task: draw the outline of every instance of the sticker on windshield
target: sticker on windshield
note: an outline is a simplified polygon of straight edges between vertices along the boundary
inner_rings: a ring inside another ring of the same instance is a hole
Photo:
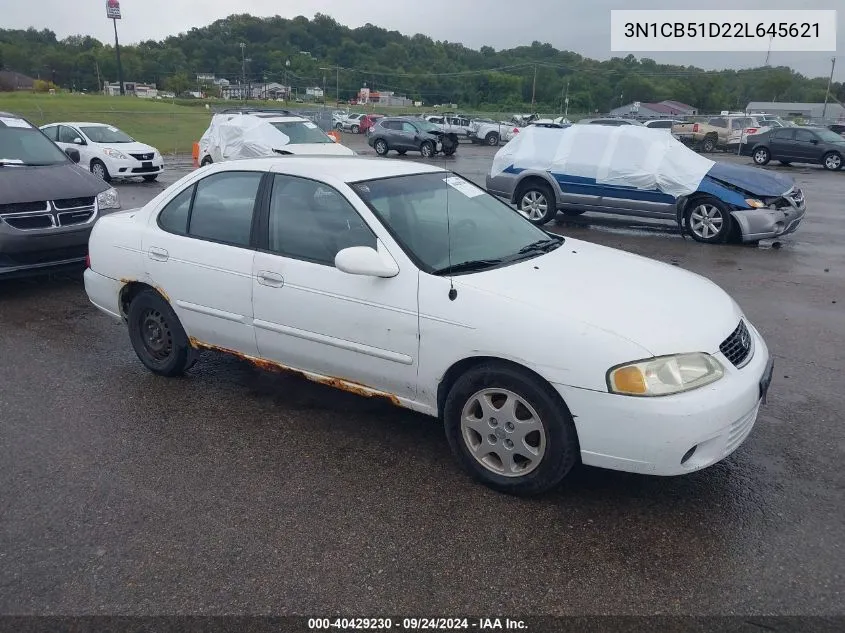
[[[26,128],[30,128],[32,127],[29,123],[24,120],[15,118],[5,117],[0,117],[0,122],[4,123],[7,127]]]
[[[108,126],[107,129],[112,132],[117,132],[119,131],[116,127]]]
[[[485,192],[473,184],[460,178],[455,176],[451,176],[443,179],[447,184],[459,191],[467,197],[472,198],[483,194]]]
[[[307,128],[312,129],[318,128],[317,127],[317,125],[312,122],[304,122],[304,124]]]

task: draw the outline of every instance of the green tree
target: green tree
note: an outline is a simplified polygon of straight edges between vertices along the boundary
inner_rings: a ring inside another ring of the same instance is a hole
[[[173,75],[167,78],[164,83],[165,88],[178,96],[191,90],[194,84],[188,76],[187,74],[181,72]]]

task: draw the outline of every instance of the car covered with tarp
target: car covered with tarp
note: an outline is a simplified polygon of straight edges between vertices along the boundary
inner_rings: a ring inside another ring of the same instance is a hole
[[[497,152],[486,180],[487,191],[510,201],[535,224],[541,225],[553,219],[559,211],[571,216],[589,212],[597,212],[672,220],[699,242],[724,242],[732,237],[747,242],[776,237],[795,231],[806,213],[804,195],[790,176],[753,167],[724,162],[715,162],[694,152],[668,134],[641,126],[576,126],[554,129],[529,126]]]

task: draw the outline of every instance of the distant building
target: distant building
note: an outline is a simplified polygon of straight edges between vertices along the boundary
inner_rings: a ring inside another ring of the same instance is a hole
[[[207,86],[212,86],[224,87],[230,85],[230,82],[224,78],[218,78],[215,74],[207,73],[201,73],[196,75],[196,80],[198,85]]]
[[[669,100],[665,100],[657,103],[642,102],[633,102],[610,111],[610,116],[623,117],[631,117],[639,119],[652,119],[691,116],[697,115],[698,111],[695,107],[677,101]]]
[[[323,98],[324,94],[323,88],[315,87],[306,88],[306,96],[315,99],[319,99]]]
[[[158,91],[155,84],[150,84],[131,82],[124,82],[124,91],[127,96],[135,96],[141,98],[154,98],[158,96]],[[103,93],[108,96],[120,96],[120,82],[115,82],[111,83],[107,82],[104,85]]]
[[[224,99],[243,99],[251,97],[255,86],[251,85],[229,84],[230,85],[221,86],[221,94]]]
[[[412,105],[412,101],[406,97],[396,96],[394,92],[390,91],[375,92],[366,87],[364,87],[359,90],[357,101],[360,104],[376,104],[388,106],[399,106],[406,107]]]
[[[32,90],[34,85],[34,79],[17,72],[8,70],[0,70],[0,91],[6,90],[11,91],[18,91],[16,90],[27,91]]]
[[[841,120],[845,120],[845,107],[835,102],[828,102],[826,112],[824,103],[771,102],[750,102],[747,106],[747,110],[750,114],[765,113],[780,116],[786,118],[799,118],[809,122],[828,122],[832,123]]]
[[[260,99],[267,99],[272,100],[285,99],[289,98],[291,91],[291,87],[275,82],[269,82],[253,88],[253,98]]]

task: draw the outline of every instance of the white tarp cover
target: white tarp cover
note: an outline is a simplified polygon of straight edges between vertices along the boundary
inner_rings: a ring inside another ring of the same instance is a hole
[[[275,149],[280,149],[290,142],[290,138],[265,120],[247,115],[235,114],[233,115],[214,115],[210,126],[200,140],[200,148],[203,153],[207,151],[215,162],[246,158],[253,158],[273,155]]]
[[[696,190],[714,162],[694,152],[662,130],[633,126],[574,125],[564,129],[526,127],[496,153],[490,175],[497,176],[510,167],[543,171],[593,179],[600,184],[629,186],[645,190],[659,190],[676,197],[689,194]]]

